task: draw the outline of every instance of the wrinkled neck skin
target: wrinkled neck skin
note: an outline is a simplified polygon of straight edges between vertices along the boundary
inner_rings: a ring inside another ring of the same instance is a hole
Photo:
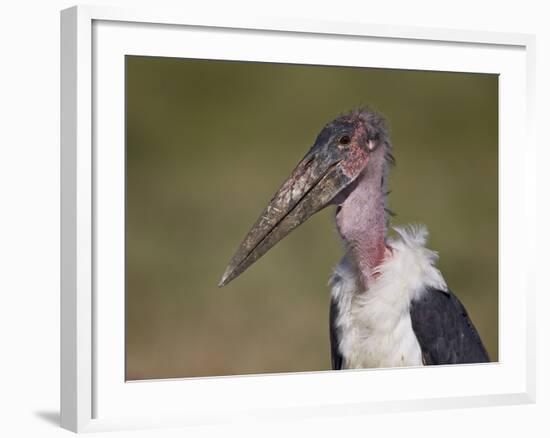
[[[375,275],[375,268],[380,265],[389,251],[386,247],[386,219],[385,215],[386,195],[387,165],[382,157],[373,157],[354,185],[352,190],[339,206],[336,216],[337,229],[347,249],[354,259],[361,274],[365,291]]]

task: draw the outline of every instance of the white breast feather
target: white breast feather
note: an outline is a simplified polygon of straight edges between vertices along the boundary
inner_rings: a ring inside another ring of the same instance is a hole
[[[339,305],[339,313],[335,322],[341,333],[340,350],[344,358],[344,368],[361,368],[411,366],[422,365],[422,356],[420,347],[412,328],[410,316],[410,302],[425,293],[428,286],[447,292],[447,287],[441,273],[434,265],[438,255],[425,247],[428,232],[424,226],[395,227],[398,238],[389,240],[388,245],[392,251],[392,256],[378,267],[376,278],[370,283],[367,291],[361,290],[359,273],[355,263],[349,253],[343,258],[336,268],[330,283],[332,287],[332,297]]]

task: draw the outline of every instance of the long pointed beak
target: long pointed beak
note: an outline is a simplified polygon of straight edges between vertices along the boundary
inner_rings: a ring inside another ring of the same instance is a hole
[[[221,288],[242,273],[278,242],[314,214],[322,209],[345,187],[350,183],[350,179],[343,171],[339,164],[339,158],[328,152],[322,152],[314,147],[298,165],[274,196],[269,204],[243,240],[227,267],[219,284]]]

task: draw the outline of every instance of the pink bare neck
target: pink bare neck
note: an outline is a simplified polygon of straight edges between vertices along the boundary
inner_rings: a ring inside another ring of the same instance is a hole
[[[371,159],[367,168],[359,178],[353,190],[340,205],[336,217],[337,228],[348,249],[351,253],[362,275],[363,284],[366,289],[375,272],[375,268],[383,261],[387,251],[385,242],[386,236],[386,194],[387,164],[383,158],[379,156]]]

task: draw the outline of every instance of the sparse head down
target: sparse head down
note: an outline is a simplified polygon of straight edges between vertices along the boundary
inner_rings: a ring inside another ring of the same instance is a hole
[[[359,244],[364,244],[363,233],[369,236],[368,248],[374,237],[377,247],[385,239],[385,208],[387,168],[393,161],[387,130],[382,116],[366,108],[361,108],[338,117],[323,128],[314,144],[273,197],[271,201],[247,235],[228,265],[219,285],[223,286],[238,276],[279,241],[314,214],[329,205],[338,205],[337,216],[337,225],[342,238],[353,249]],[[358,224],[361,215],[366,220],[366,224]],[[365,227],[372,227],[375,233],[370,233]],[[372,218],[367,211],[373,208]]]

